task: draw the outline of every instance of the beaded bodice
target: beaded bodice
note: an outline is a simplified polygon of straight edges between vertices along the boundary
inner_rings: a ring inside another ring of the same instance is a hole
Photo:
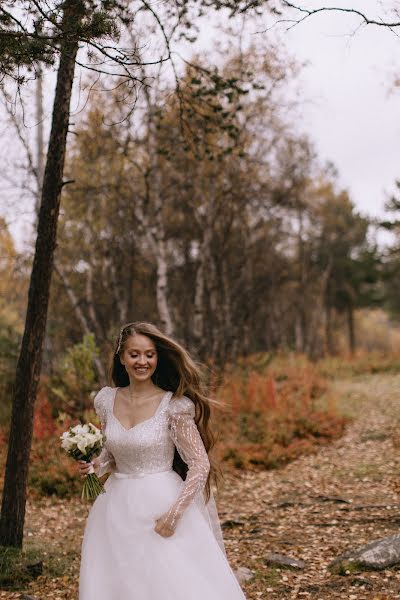
[[[164,471],[172,468],[175,446],[169,430],[169,420],[171,408],[170,404],[172,392],[165,393],[154,415],[150,418],[127,430],[114,415],[114,401],[118,388],[104,387],[96,398],[95,407],[101,419],[106,437],[105,448],[111,453],[114,458],[117,472],[141,475]],[[171,402],[176,411],[175,403],[181,407],[183,403],[187,405],[189,410],[193,404],[189,399],[184,398]]]

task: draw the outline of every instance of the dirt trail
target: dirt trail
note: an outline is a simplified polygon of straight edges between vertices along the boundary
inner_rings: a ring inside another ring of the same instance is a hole
[[[221,518],[226,524],[224,529],[227,551],[232,566],[246,566],[255,572],[255,578],[244,585],[248,600],[309,598],[323,600],[338,598],[352,600],[400,598],[400,571],[394,569],[378,573],[350,574],[343,576],[331,575],[326,567],[334,557],[348,549],[357,547],[372,540],[397,533],[400,525],[400,497],[396,490],[396,482],[400,480],[400,437],[398,425],[400,418],[400,375],[362,376],[334,383],[334,392],[343,410],[354,417],[344,436],[332,445],[321,449],[315,455],[302,457],[281,470],[257,473],[241,472],[227,475],[224,489],[219,500]],[[29,586],[27,593],[37,599],[76,600],[80,546],[87,510],[78,499],[66,502],[48,499],[37,503],[28,503],[25,539],[38,540],[48,546],[48,555],[60,563],[60,577],[41,577]],[[265,564],[264,558],[271,551],[305,560],[306,568],[300,572],[276,569]],[[0,598],[13,599],[25,597],[20,592],[0,592]]]
[[[393,569],[378,573],[350,574],[343,576],[331,575],[326,567],[334,557],[351,548],[355,548],[375,539],[398,533],[400,522],[400,497],[396,490],[397,480],[400,488],[400,436],[398,429],[400,418],[400,375],[362,376],[334,384],[334,392],[343,410],[354,417],[344,436],[332,445],[322,449],[315,455],[302,457],[281,470],[254,474],[244,473],[235,478],[229,477],[220,504],[223,519],[237,521],[224,529],[228,551],[232,564],[246,566],[256,572],[256,579],[244,585],[249,600],[284,598],[310,598],[324,600],[338,598],[351,600],[400,598],[400,571]],[[296,572],[267,567],[263,559],[269,551],[303,559],[307,565],[303,571]]]

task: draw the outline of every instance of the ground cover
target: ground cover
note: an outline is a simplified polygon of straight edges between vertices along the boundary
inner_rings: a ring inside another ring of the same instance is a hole
[[[343,436],[276,469],[267,470],[257,465],[244,469],[235,468],[228,460],[223,484],[218,501],[229,560],[233,567],[245,566],[253,572],[253,579],[243,584],[248,600],[293,598],[379,600],[400,598],[400,572],[395,568],[379,572],[332,574],[328,568],[331,561],[345,550],[356,547],[375,539],[397,533],[400,521],[398,487],[400,469],[399,400],[400,376],[389,371],[376,374],[362,374],[330,379],[329,392],[336,400],[336,410],[350,418]],[[16,590],[5,589],[0,592],[0,598],[15,599],[27,594],[34,598],[77,599],[80,543],[88,508],[75,497],[58,498],[31,494],[28,504],[25,537],[25,550],[34,552],[31,563],[44,558],[44,574]],[[283,554],[304,560],[306,567],[299,572],[267,565],[266,559],[270,552]]]

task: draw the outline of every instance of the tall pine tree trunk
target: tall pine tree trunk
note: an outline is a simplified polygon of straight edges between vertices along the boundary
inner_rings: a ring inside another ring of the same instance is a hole
[[[34,406],[41,369],[43,343],[45,332],[57,229],[64,165],[67,133],[69,124],[69,114],[76,55],[78,50],[77,30],[83,14],[83,5],[81,0],[65,0],[62,28],[64,35],[60,48],[60,58],[53,110],[51,130],[39,212],[36,244],[29,289],[25,326],[16,372],[13,403],[0,523],[0,545],[22,547],[26,502],[28,473],[33,427]]]

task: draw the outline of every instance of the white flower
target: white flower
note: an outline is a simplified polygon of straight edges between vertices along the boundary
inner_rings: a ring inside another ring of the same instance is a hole
[[[68,452],[74,445],[74,440],[68,437],[66,437],[62,440],[61,445],[61,447]]]
[[[88,445],[87,441],[86,436],[82,435],[77,435],[74,440],[79,450],[83,453],[85,453],[87,445]]]
[[[73,427],[71,431],[76,435],[82,435],[80,434],[84,433],[84,426],[83,426],[80,424],[79,424],[74,427]]]
[[[88,433],[84,436],[87,446],[91,448],[95,445],[98,440],[96,436],[94,434]]]

